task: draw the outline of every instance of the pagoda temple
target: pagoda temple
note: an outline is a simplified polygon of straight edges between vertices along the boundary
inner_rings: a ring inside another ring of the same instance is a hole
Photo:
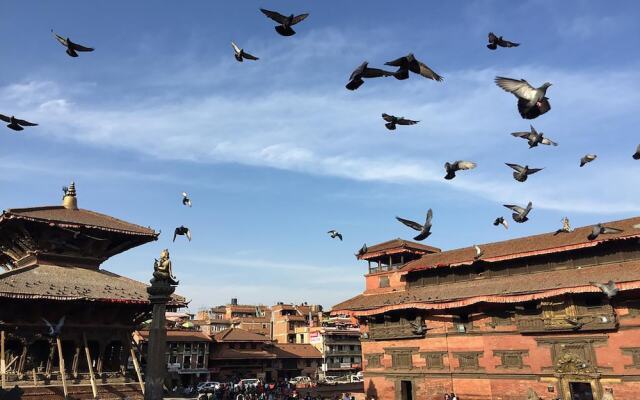
[[[479,252],[473,246],[446,251],[423,245],[397,240],[370,247],[368,252],[357,257],[369,263],[364,292],[333,307],[332,314],[348,314],[360,320],[366,399],[389,400],[442,400],[445,393],[455,393],[460,399],[487,400],[563,399],[568,400],[636,400],[640,393],[640,217],[602,224],[621,231],[592,237],[592,226],[479,245]],[[609,282],[613,292],[598,287]]]
[[[131,335],[139,324],[149,318],[152,307],[148,299],[145,284],[101,269],[101,264],[113,256],[140,245],[157,240],[158,234],[153,230],[92,211],[78,208],[76,190],[73,183],[65,191],[62,206],[48,206],[28,208],[9,209],[0,214],[0,374],[2,387],[0,393],[21,392],[24,399],[142,398],[141,373]],[[174,295],[169,307],[181,307],[185,305],[184,299]]]

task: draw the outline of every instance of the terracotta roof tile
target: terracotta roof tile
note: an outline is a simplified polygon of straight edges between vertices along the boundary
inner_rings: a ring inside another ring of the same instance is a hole
[[[228,348],[218,349],[214,348],[213,352],[211,353],[209,358],[212,360],[239,359],[245,359],[249,360],[258,359],[274,359],[277,357],[272,353],[265,350],[239,349],[232,349]]]
[[[220,342],[267,342],[270,340],[265,336],[252,332],[238,328],[231,328],[225,330],[221,332],[216,333],[214,336],[215,341]]]
[[[277,358],[322,358],[322,354],[312,345],[308,344],[293,344],[275,343],[270,350],[272,352],[276,355]]]
[[[140,235],[156,236],[157,235],[153,229],[147,228],[134,224],[103,214],[88,210],[80,209],[67,209],[61,206],[45,206],[43,207],[23,208],[7,209],[0,217],[0,223],[6,219],[24,219],[39,222],[54,223],[58,223],[67,227],[72,226],[108,230],[124,233]]]
[[[196,331],[169,330],[168,330],[167,333],[167,341],[188,342],[210,342],[212,341],[211,337],[202,332]],[[148,340],[150,332],[146,330],[136,331],[143,340]]]

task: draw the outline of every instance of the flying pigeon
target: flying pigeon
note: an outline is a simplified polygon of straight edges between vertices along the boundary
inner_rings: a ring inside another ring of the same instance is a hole
[[[29,121],[18,119],[13,116],[9,117],[2,114],[0,114],[0,120],[1,120],[8,123],[6,126],[11,129],[15,131],[22,131],[24,126],[36,126],[39,124],[29,122]]]
[[[55,33],[52,28],[51,31],[59,43],[67,48],[66,52],[69,56],[74,57],[78,57],[78,52],[91,52],[95,49],[80,45],[71,41],[68,37],[65,38]]]
[[[484,255],[484,251],[478,246],[476,245],[472,246],[474,247],[476,253],[474,257],[474,260],[478,260]]]
[[[554,233],[554,236],[559,234],[562,233],[568,233],[572,232],[572,230],[570,226],[570,222],[568,218],[565,216],[562,220],[563,226]]]
[[[495,84],[504,90],[513,94],[518,98],[518,109],[521,116],[526,119],[533,119],[549,111],[551,107],[546,94],[547,89],[553,84],[547,82],[538,88],[534,88],[524,79],[519,80],[498,76],[495,79]]]
[[[515,212],[512,215],[513,220],[518,223],[523,223],[529,220],[527,216],[530,211],[531,211],[532,207],[532,202],[529,202],[526,208],[523,208],[519,206],[515,205],[503,205],[503,206],[508,208]]]
[[[63,324],[64,326],[65,316],[62,316],[58,322],[55,327],[50,323],[47,319],[43,318],[42,319],[46,324],[48,326],[49,330],[46,335],[52,338],[56,338],[60,335]]]
[[[632,155],[633,159],[638,160],[640,160],[640,145],[638,145],[636,149],[636,152]]]
[[[243,62],[244,59],[251,60],[259,60],[259,58],[247,53],[242,49],[240,48],[232,41],[231,44],[234,50],[234,55],[235,59],[239,62]]]
[[[533,174],[542,170],[544,168],[529,168],[527,164],[523,167],[517,164],[505,163],[505,164],[516,171],[513,174],[514,179],[519,182],[525,182],[529,175]]]
[[[446,171],[445,179],[450,180],[456,177],[455,173],[460,170],[467,170],[475,168],[477,164],[473,162],[459,160],[451,163],[446,162],[444,166]]]
[[[438,81],[442,81],[443,77],[439,75],[431,69],[425,64],[416,59],[412,52],[409,54],[392,61],[386,62],[385,65],[399,67],[394,75],[397,79],[402,80],[409,78],[409,71],[423,76],[423,77]]]
[[[366,246],[366,242],[359,250],[357,254],[355,254],[357,258],[358,257],[362,256],[367,253],[368,249],[367,244]]]
[[[564,320],[571,325],[574,330],[577,330],[583,327],[586,323],[584,322],[579,321],[575,318],[565,317]]]
[[[619,289],[616,285],[614,281],[610,280],[605,284],[603,284],[595,282],[590,282],[591,285],[595,286],[601,290],[607,297],[607,298],[611,298],[618,294]]]
[[[618,228],[606,227],[599,223],[599,224],[594,225],[591,232],[588,236],[589,241],[590,240],[594,240],[601,234],[614,234],[623,232],[623,230]]]
[[[587,164],[593,161],[597,158],[597,155],[593,154],[587,154],[581,158],[580,161],[580,167],[582,167]]]
[[[182,204],[189,207],[192,207],[192,203],[186,192],[182,192],[183,199],[182,200]]]
[[[339,238],[341,242],[343,239],[342,234],[335,230],[331,230],[327,232],[331,237],[333,239],[337,237],[338,238]]]
[[[405,225],[411,228],[420,232],[420,234],[415,237],[414,236],[414,240],[421,241],[427,238],[431,234],[430,230],[432,226],[432,209],[429,209],[427,213],[426,220],[424,226],[416,222],[398,217],[395,218]]]
[[[530,124],[530,132],[524,132],[520,131],[511,133],[512,136],[522,138],[527,140],[530,148],[536,147],[539,144],[557,146],[559,144],[549,139],[544,137],[544,133],[540,132],[538,133],[534,127]]]
[[[355,90],[359,88],[364,82],[363,78],[371,78],[393,76],[395,73],[380,69],[367,67],[369,62],[365,61],[353,71],[346,86],[347,89],[351,90]]]
[[[497,226],[501,224],[506,229],[508,229],[508,224],[504,217],[500,216],[501,217],[496,218],[493,223],[494,226]]]
[[[519,45],[519,43],[515,43],[510,41],[504,40],[502,36],[497,36],[492,32],[491,31],[488,35],[488,41],[487,48],[491,49],[492,50],[496,50],[498,46],[507,48],[520,46]]]
[[[293,36],[296,32],[290,27],[299,23],[308,17],[309,13],[305,13],[295,16],[292,14],[288,16],[285,16],[277,12],[264,9],[260,8],[261,12],[269,18],[280,24],[275,27],[275,29],[278,33],[283,36]]]
[[[173,243],[178,235],[182,236],[182,235],[186,236],[189,241],[191,241],[192,237],[190,229],[184,226],[180,226],[180,227],[175,228],[173,239]]]
[[[398,117],[384,113],[382,113],[382,117],[386,122],[385,127],[390,130],[394,130],[396,129],[396,125],[414,125],[418,123],[420,121],[406,119],[403,117]]]

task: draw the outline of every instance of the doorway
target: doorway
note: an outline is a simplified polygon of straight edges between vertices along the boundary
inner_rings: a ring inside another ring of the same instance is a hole
[[[592,388],[590,383],[586,382],[569,382],[569,385],[571,397],[570,400],[594,400]]]
[[[400,400],[413,400],[412,382],[403,380],[402,382],[401,380],[400,395]]]

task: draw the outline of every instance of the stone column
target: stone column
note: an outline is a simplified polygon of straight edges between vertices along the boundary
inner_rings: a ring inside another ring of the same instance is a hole
[[[166,322],[165,318],[166,306],[171,296],[175,290],[176,281],[172,277],[168,251],[165,250],[161,256],[160,261],[156,260],[154,267],[154,277],[151,281],[151,285],[147,289],[150,301],[153,306],[152,317],[152,321],[149,330],[150,331],[147,349],[147,363],[145,377],[145,381],[144,400],[161,400],[163,397],[163,386],[164,380],[167,374],[166,345]]]

